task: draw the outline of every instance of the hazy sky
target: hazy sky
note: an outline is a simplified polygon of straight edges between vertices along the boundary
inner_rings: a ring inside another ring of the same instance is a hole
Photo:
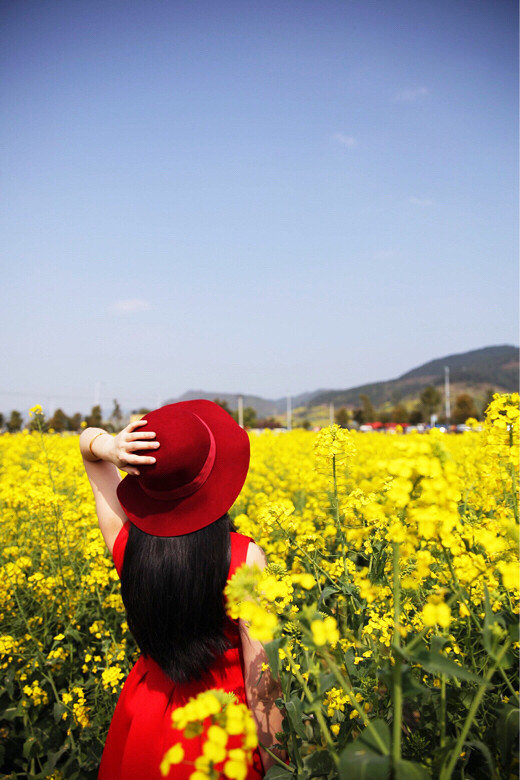
[[[68,411],[88,411],[98,393],[108,409],[115,396],[126,406],[152,405],[192,388],[277,396],[328,387],[338,388],[393,377],[435,357],[489,345],[518,342],[517,287],[517,4],[512,0],[220,0],[3,0],[0,11],[0,154],[2,286],[0,410],[63,406]]]

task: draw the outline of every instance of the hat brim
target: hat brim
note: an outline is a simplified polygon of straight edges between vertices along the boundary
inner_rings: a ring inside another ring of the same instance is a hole
[[[176,536],[194,532],[214,522],[228,512],[241,491],[248,472],[250,456],[250,446],[248,434],[240,428],[227,411],[210,401],[198,400],[181,402],[174,406],[183,407],[183,411],[195,413],[208,425],[214,437],[216,448],[214,465],[204,484],[194,493],[181,499],[165,501],[152,498],[141,489],[138,476],[128,475],[118,485],[117,496],[128,519],[142,531],[155,536]],[[153,430],[153,414],[149,413],[149,425],[142,426],[139,431]]]

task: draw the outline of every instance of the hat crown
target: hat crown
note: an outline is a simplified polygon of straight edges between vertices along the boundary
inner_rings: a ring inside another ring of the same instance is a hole
[[[118,484],[117,493],[121,505],[128,519],[143,532],[156,536],[179,536],[199,530],[222,517],[230,508],[237,497],[247,475],[250,451],[248,435],[234,420],[228,412],[209,400],[199,399],[171,404],[146,414],[146,423],[139,430],[154,431],[160,446],[157,450],[144,450],[139,454],[156,456],[156,463],[140,467],[140,475],[129,475]]]
[[[156,439],[161,446],[153,452],[156,462],[141,468],[141,474],[138,479],[143,489],[157,491],[171,491],[192,484],[207,463],[211,447],[211,434],[207,426],[196,414],[177,409],[174,403],[146,416],[147,425],[142,426],[141,431],[152,430],[156,433]]]

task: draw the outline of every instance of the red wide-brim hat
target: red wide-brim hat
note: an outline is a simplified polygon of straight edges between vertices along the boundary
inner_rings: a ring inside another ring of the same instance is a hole
[[[146,450],[136,454],[154,455],[156,463],[139,467],[140,475],[127,475],[118,485],[117,495],[127,518],[143,532],[158,536],[178,536],[196,531],[214,522],[228,512],[240,493],[248,472],[250,453],[249,437],[228,412],[213,402],[205,400],[193,400],[168,405],[144,415],[147,423],[135,432],[155,431],[160,447],[155,451]]]

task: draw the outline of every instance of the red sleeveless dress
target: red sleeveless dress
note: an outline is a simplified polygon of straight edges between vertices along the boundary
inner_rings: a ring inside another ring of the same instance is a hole
[[[247,704],[245,688],[241,642],[237,623],[233,622],[227,632],[232,646],[220,657],[200,681],[180,685],[172,682],[152,659],[141,656],[130,672],[120,694],[110,726],[99,770],[98,780],[163,780],[159,767],[164,755],[170,747],[180,741],[185,751],[184,763],[172,766],[168,778],[178,780],[187,780],[195,770],[193,763],[202,752],[204,735],[186,740],[182,732],[172,728],[171,714],[174,709],[185,705],[190,698],[212,687],[234,693],[240,701]],[[237,568],[245,561],[250,538],[231,532],[231,560],[228,578],[232,576]],[[121,573],[128,534],[129,523],[125,523],[114,543],[113,557],[117,572]],[[247,780],[257,780],[264,776],[259,752],[257,748],[253,755],[253,764],[248,771]],[[240,737],[229,737],[228,749],[242,746]]]

